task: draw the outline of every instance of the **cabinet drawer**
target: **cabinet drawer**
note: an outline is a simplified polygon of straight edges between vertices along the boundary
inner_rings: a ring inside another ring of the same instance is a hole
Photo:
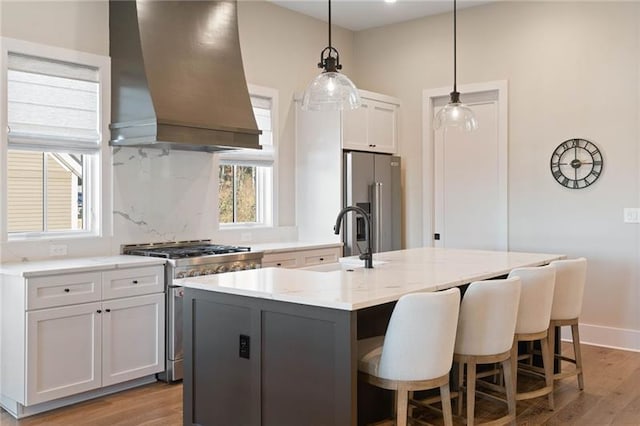
[[[287,253],[287,256],[276,256],[275,258],[264,256],[262,263],[262,268],[271,267],[294,268],[298,267],[298,261],[295,253]]]
[[[108,299],[164,292],[164,266],[151,266],[153,267],[132,268],[122,269],[104,272],[102,276],[102,299]]]
[[[338,261],[340,249],[336,248],[332,249],[326,249],[312,250],[299,252],[301,259],[302,267],[310,266],[325,263],[334,263]]]
[[[82,303],[97,301],[101,300],[101,276],[99,272],[83,273],[27,278],[27,310],[37,309]]]

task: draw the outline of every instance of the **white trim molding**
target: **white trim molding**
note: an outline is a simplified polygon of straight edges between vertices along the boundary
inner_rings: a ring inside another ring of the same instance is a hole
[[[423,159],[422,163],[423,201],[423,246],[433,246],[435,195],[435,155],[434,150],[435,142],[433,125],[434,109],[434,100],[450,95],[451,86],[432,89],[422,90],[422,147]],[[508,249],[508,82],[504,80],[459,85],[458,90],[466,97],[485,92],[497,92],[498,112],[498,136],[500,149],[498,161],[500,167],[499,171],[500,203],[504,207],[500,213],[500,223],[504,224],[503,239],[506,243],[505,251]]]
[[[579,327],[581,343],[590,345],[630,351],[640,352],[640,330],[626,329],[579,323]],[[561,337],[562,341],[571,341],[571,332],[570,327],[563,327]]]

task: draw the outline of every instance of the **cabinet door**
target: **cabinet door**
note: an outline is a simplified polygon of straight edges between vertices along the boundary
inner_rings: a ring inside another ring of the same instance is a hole
[[[367,100],[363,99],[361,107],[353,110],[344,110],[342,113],[342,148],[345,149],[362,150],[366,151],[370,150],[368,139],[368,113],[369,105]]]
[[[368,119],[368,133],[369,137],[368,142],[369,146],[376,152],[395,153],[397,146],[397,105],[375,101],[369,101],[370,105],[368,109],[369,118]]]
[[[106,386],[164,371],[164,355],[165,341],[164,326],[165,322],[164,313],[164,293],[127,298],[103,302],[103,359],[102,384]]]
[[[27,364],[26,373],[27,385],[25,406],[31,405],[94,389],[101,386],[101,341],[100,337],[101,321],[101,304],[97,302],[30,312],[26,312],[27,332]]]

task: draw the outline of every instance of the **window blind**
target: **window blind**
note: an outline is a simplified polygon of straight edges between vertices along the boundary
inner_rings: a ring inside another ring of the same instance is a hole
[[[99,93],[98,70],[91,67],[13,53],[8,53],[7,106],[9,133],[8,137],[9,147],[14,149],[82,153],[94,153],[99,149],[100,139],[98,111]]]

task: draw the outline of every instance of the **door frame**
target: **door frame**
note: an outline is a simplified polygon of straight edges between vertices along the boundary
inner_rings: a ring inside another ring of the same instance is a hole
[[[423,126],[422,131],[423,175],[423,246],[430,247],[434,245],[433,241],[435,210],[435,160],[434,149],[435,145],[433,124],[434,108],[434,99],[450,95],[451,86],[438,88],[422,90],[422,118]],[[499,150],[498,157],[499,169],[498,173],[499,185],[499,196],[501,204],[499,221],[502,225],[500,232],[503,243],[503,250],[508,250],[508,84],[507,79],[487,82],[467,84],[458,86],[458,90],[464,94],[496,91],[498,96],[498,142]]]

